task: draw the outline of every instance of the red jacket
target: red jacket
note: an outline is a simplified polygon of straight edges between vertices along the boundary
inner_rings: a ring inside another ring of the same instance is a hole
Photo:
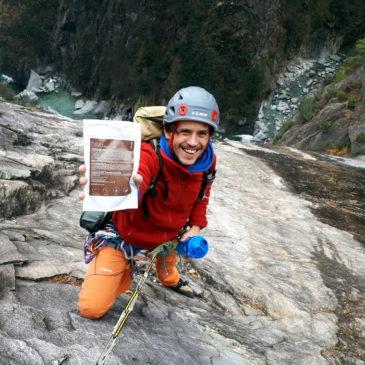
[[[140,189],[141,197],[138,209],[118,211],[113,214],[113,221],[123,239],[134,245],[151,251],[160,244],[175,238],[185,224],[203,227],[207,226],[206,212],[210,191],[209,184],[206,190],[206,197],[202,201],[198,198],[202,184],[203,172],[191,173],[183,166],[169,158],[161,149],[160,151],[163,161],[162,173],[156,185],[157,195],[153,196],[148,194],[143,197],[152,179],[156,177],[159,169],[159,161],[156,153],[150,144],[142,142],[139,170],[138,173],[144,177]],[[145,218],[141,203],[142,199],[146,199],[148,210],[148,218]]]

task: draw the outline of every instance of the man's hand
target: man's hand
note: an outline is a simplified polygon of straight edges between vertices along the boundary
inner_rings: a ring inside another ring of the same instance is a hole
[[[88,179],[84,176],[86,172],[86,167],[85,165],[81,165],[79,168],[79,171],[82,175],[79,180],[80,185],[85,186],[87,183]],[[140,186],[143,180],[143,177],[139,174],[135,174],[133,177],[134,182],[137,188]],[[80,192],[79,197],[80,200],[84,200],[85,196],[85,194],[84,192]]]
[[[181,241],[184,241],[190,237],[195,236],[201,235],[200,234],[200,232],[201,230],[199,226],[192,226],[189,230],[184,233],[181,238]]]

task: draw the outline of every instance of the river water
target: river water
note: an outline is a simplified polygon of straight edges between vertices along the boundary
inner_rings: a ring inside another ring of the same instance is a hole
[[[95,114],[91,113],[80,115],[74,114],[75,108],[75,102],[82,97],[77,98],[72,96],[70,92],[64,89],[59,89],[53,92],[43,93],[37,93],[38,99],[39,97],[37,104],[44,109],[49,111],[55,113],[74,119],[79,120],[90,118],[95,118]],[[12,81],[9,82],[9,76],[0,73],[0,82],[7,82],[15,95],[19,93],[24,90],[24,85],[22,85]]]
[[[82,119],[90,117],[85,115],[79,115],[73,114],[75,107],[76,98],[71,95],[68,91],[64,90],[60,90],[54,92],[38,94],[37,95],[39,98],[38,104],[42,107],[48,110],[53,110],[62,115],[70,118],[77,119]]]

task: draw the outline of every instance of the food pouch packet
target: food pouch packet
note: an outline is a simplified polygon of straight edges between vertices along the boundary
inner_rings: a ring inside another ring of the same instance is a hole
[[[138,190],[134,183],[132,176],[137,173],[138,169],[140,154],[141,136],[140,124],[128,122],[112,120],[83,120],[84,148],[84,158],[86,166],[86,176],[88,181],[85,187],[85,198],[83,202],[83,211],[111,211],[138,208]]]

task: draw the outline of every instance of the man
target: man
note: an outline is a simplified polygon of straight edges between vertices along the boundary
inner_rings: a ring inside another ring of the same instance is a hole
[[[130,256],[142,249],[152,250],[161,244],[179,237],[183,240],[200,234],[200,230],[207,225],[206,212],[210,190],[210,183],[205,188],[203,173],[215,169],[215,157],[211,141],[212,133],[218,128],[219,118],[219,109],[214,97],[201,87],[188,87],[178,91],[168,103],[164,120],[164,132],[159,141],[159,153],[162,160],[161,174],[157,180],[154,193],[149,192],[150,185],[160,171],[159,157],[154,148],[148,143],[142,143],[139,169],[133,180],[139,188],[139,205],[138,209],[113,212],[112,227],[120,238],[121,244],[103,246],[96,254],[90,263],[79,296],[79,311],[82,316],[93,319],[99,318],[108,312],[119,295],[129,289],[132,279]],[[187,282],[181,279],[176,268],[176,253],[171,253],[165,256],[158,254],[157,265],[157,274],[162,284],[184,295],[192,297],[193,293]],[[80,179],[81,184],[86,184],[86,177]],[[85,172],[84,165],[79,171]],[[200,197],[203,189],[204,197]]]

